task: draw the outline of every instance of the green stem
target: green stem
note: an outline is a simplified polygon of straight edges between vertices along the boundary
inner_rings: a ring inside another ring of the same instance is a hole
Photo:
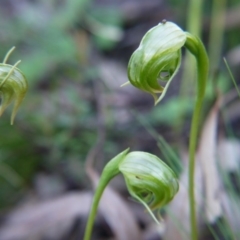
[[[115,157],[111,160],[108,163],[105,167],[102,173],[95,193],[94,196],[90,212],[88,219],[84,237],[84,240],[90,240],[94,222],[96,216],[99,203],[102,195],[104,191],[108,184],[111,180],[113,178],[118,174],[120,173],[119,168],[118,169],[119,164],[125,156],[129,150],[130,149],[126,149],[126,150],[122,152]]]
[[[191,235],[191,240],[197,240],[198,238],[197,223],[195,203],[194,185],[195,167],[195,156],[197,143],[198,131],[201,113],[204,97],[207,80],[208,79],[209,63],[207,54],[205,48],[202,43],[198,38],[191,35],[192,34],[187,34],[187,40],[185,46],[195,57],[197,61],[197,70],[198,76],[197,74],[198,80],[197,78],[198,84],[197,99],[196,101],[192,119],[191,126],[190,134],[189,153],[189,195],[190,213]]]
[[[225,21],[226,5],[227,1],[225,0],[214,0],[213,3],[211,17],[210,29],[209,44],[209,50],[208,48],[210,63],[211,63],[210,70],[210,75],[211,79],[213,78],[215,74],[219,67],[219,63],[221,58],[221,53],[222,49],[223,41],[225,26]]]
[[[187,15],[186,24],[186,30],[192,34],[199,37],[201,36],[202,28],[202,22],[203,4],[203,0],[189,0],[188,3]],[[188,88],[189,82],[194,83],[195,71],[195,63],[194,59],[192,55],[188,53],[187,52],[184,61],[184,67],[182,77],[182,83],[180,87],[180,96],[193,95],[195,92],[191,90],[193,89]]]
[[[94,196],[90,213],[88,219],[87,226],[85,231],[84,240],[90,240],[91,235],[94,222],[96,216],[99,203],[104,190],[110,181],[112,179],[106,178],[101,178],[99,182],[99,184],[94,195]]]
[[[189,152],[189,174],[188,172],[189,190],[190,217],[191,227],[191,238],[192,240],[196,240],[198,239],[197,224],[196,212],[195,203],[195,196],[194,191],[195,185],[194,181],[195,171],[195,153],[197,141],[198,130],[200,113],[201,113],[202,103],[202,99],[198,98],[196,102],[192,119],[190,135]]]
[[[187,31],[188,31],[197,36],[199,36],[201,35],[202,17],[203,7],[202,9],[203,4],[203,0],[189,0],[188,6],[187,19]]]

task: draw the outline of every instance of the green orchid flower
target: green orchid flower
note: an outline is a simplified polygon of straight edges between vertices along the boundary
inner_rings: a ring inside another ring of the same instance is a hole
[[[14,66],[5,63],[10,55],[15,48],[14,46],[7,54],[5,58],[4,59],[3,63],[0,63],[0,116],[1,116],[5,110],[11,103],[13,101],[14,101],[14,105],[11,116],[11,125],[12,125],[17,112],[26,94],[28,88],[28,84],[26,78],[22,72],[17,68],[17,65],[22,61],[18,61]]]
[[[197,95],[192,120],[190,136],[189,151],[189,199],[190,211],[191,233],[191,240],[197,240],[197,227],[195,207],[194,186],[195,155],[197,143],[199,122],[209,70],[209,60],[204,45],[198,37],[184,31],[175,24],[171,22],[164,21],[148,31],[143,38],[138,48],[131,56],[128,66],[128,73],[129,83],[139,89],[149,93],[154,97],[155,105],[160,102],[165,95],[174,77],[178,71],[181,63],[181,48],[185,47],[195,56],[197,65]]]
[[[144,205],[150,214],[157,223],[158,221],[152,212],[152,210],[158,209],[170,202],[176,194],[178,192],[179,186],[177,178],[175,174],[164,162],[154,155],[145,152],[137,151],[129,153],[129,149],[126,149],[111,160],[108,163],[105,167],[101,175],[98,186],[95,193],[85,233],[84,240],[89,240],[91,235],[92,228],[98,205],[103,192],[110,180],[120,173],[124,176],[127,187],[131,196]]]

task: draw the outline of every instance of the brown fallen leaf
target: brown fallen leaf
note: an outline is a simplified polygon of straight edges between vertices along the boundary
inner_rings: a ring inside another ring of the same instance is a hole
[[[77,192],[75,193],[70,193],[60,197],[42,202],[38,203],[30,204],[20,207],[16,209],[9,215],[4,223],[0,229],[0,240],[38,240],[45,239],[58,240],[67,233],[73,224],[76,219],[82,216],[86,216],[89,210],[91,202],[92,196],[90,192]]]
[[[219,166],[221,170],[222,174],[226,175],[227,174],[235,174],[233,173],[239,174],[240,166],[240,143],[238,140],[232,139],[226,139],[222,138],[219,142],[218,147],[218,154]],[[239,197],[238,198],[236,194],[233,194],[233,192],[228,192],[225,190],[226,191],[222,191],[220,196],[224,215],[227,221],[233,232],[233,234],[239,237],[239,226],[240,218]],[[230,183],[233,184],[235,183]]]
[[[219,96],[207,117],[202,130],[199,144],[198,155],[198,159],[201,165],[203,177],[204,181],[203,180],[204,188],[204,206],[205,216],[208,223],[214,223],[222,214],[221,202],[219,197],[220,191],[220,178],[219,173],[217,167],[216,151],[217,143],[217,131],[218,115],[221,102],[221,98]]]
[[[232,172],[237,170],[240,166],[240,142],[237,140],[233,139],[229,139],[221,138],[218,144],[217,153],[218,158],[220,167],[223,170],[227,172]]]

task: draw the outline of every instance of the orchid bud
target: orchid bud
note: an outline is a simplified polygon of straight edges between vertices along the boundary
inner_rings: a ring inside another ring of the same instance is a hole
[[[14,49],[13,47],[7,54],[4,60],[0,65],[0,116],[2,115],[5,110],[13,100],[14,104],[11,116],[11,125],[12,125],[18,109],[23,99],[24,98],[28,88],[28,86],[26,78],[22,72],[17,68],[17,65],[21,62],[19,61],[14,65],[13,66],[8,64],[6,64],[6,62],[9,56]]]
[[[172,80],[178,71],[181,63],[181,48],[184,46],[188,48],[193,54],[198,55],[198,48],[202,48],[202,42],[196,37],[187,32],[185,32],[174,23],[164,21],[151,29],[145,34],[139,46],[131,56],[128,66],[128,77],[131,84],[139,89],[149,93],[153,96],[156,105],[164,96]],[[161,94],[159,98],[157,94]]]

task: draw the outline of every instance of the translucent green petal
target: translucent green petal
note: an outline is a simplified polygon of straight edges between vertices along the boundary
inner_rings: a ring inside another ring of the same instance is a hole
[[[22,72],[17,68],[13,66],[6,64],[0,64],[0,94],[1,100],[0,113],[0,117],[4,111],[13,100],[14,104],[11,117],[11,124],[13,124],[17,111],[23,99],[24,98],[28,88],[28,86],[26,78]],[[8,78],[6,80],[6,76],[10,73],[8,72],[12,71]]]

